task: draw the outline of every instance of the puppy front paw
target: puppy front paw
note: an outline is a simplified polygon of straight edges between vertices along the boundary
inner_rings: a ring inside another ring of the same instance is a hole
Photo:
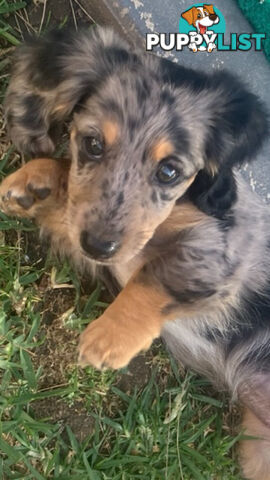
[[[194,52],[195,54],[198,50],[196,43],[193,43],[193,42],[189,44],[188,48]]]
[[[128,324],[128,319],[125,325],[118,324],[117,320],[111,318],[105,313],[100,317],[91,323],[81,335],[79,347],[79,363],[83,366],[91,365],[98,369],[103,369],[108,368],[117,369],[125,367],[130,362],[133,357],[143,350],[147,350],[150,346],[155,337],[150,338],[131,329]]]
[[[37,159],[29,162],[17,171],[5,178],[0,186],[0,209],[8,215],[29,218],[34,218],[42,211],[46,210],[51,206],[55,206],[62,196],[66,189],[67,181],[67,170],[61,164],[61,162],[50,159]]]
[[[209,54],[210,53],[215,49],[216,49],[216,44],[212,42],[210,44],[209,42],[208,49]]]

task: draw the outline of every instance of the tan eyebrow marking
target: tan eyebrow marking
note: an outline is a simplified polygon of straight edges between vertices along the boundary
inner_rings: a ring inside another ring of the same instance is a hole
[[[108,145],[112,145],[115,142],[119,135],[120,131],[119,125],[117,122],[110,120],[105,120],[103,124],[103,132],[105,140]]]
[[[174,148],[172,144],[167,138],[163,138],[163,139],[158,140],[154,146],[152,147],[152,151],[151,151],[153,159],[157,162],[158,162],[164,158],[172,154],[174,150]]]

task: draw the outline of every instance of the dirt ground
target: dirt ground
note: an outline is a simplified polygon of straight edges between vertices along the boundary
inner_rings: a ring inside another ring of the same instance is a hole
[[[93,20],[83,7],[78,0],[71,2],[64,0],[34,0],[33,2],[29,1],[25,11],[24,21],[19,17],[11,22],[11,24],[19,26],[24,36],[28,33],[34,33],[53,28],[60,25],[64,25],[75,28],[78,26],[83,27],[83,26],[87,27],[93,23]]]

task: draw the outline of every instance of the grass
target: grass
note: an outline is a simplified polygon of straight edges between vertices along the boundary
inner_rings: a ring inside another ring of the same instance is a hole
[[[79,333],[89,321],[98,316],[106,306],[103,300],[104,292],[101,285],[85,286],[67,264],[61,265],[46,256],[38,241],[36,229],[31,223],[10,219],[0,212],[0,369],[1,375],[0,404],[1,428],[0,451],[0,475],[1,479],[118,480],[236,480],[240,479],[232,454],[237,438],[232,434],[237,417],[223,395],[211,395],[212,390],[207,382],[191,373],[182,372],[159,344],[133,362],[128,369],[118,372],[98,372],[90,368],[83,370],[76,365],[76,349]],[[34,31],[47,27],[53,15],[45,1],[39,5],[39,23],[32,24],[25,2],[0,1],[0,97],[2,102],[9,77],[10,53],[21,40],[24,28]],[[4,176],[17,167],[23,160],[6,138],[2,115],[0,115],[0,177]],[[58,24],[64,24],[69,15],[70,1],[62,14]]]

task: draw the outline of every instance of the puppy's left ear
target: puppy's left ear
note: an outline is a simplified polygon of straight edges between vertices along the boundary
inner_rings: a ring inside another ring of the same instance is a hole
[[[204,154],[205,168],[211,173],[216,173],[221,169],[243,164],[246,161],[253,160],[256,154],[262,145],[268,133],[268,126],[267,115],[262,105],[257,96],[245,89],[241,83],[233,76],[223,72],[214,75],[209,81],[205,94],[209,98],[207,107],[209,114],[207,121]]]
[[[225,72],[217,72],[211,76],[183,67],[163,58],[159,60],[163,81],[191,98],[190,103],[195,110],[195,123],[197,117],[198,123],[192,127],[195,132],[204,130],[202,144],[200,149],[204,164],[204,168],[199,172],[187,193],[191,201],[207,214],[222,218],[231,208],[237,197],[236,184],[233,173],[233,167],[241,165],[247,161],[255,159],[256,155],[267,136],[269,129],[267,114],[257,96],[249,92],[237,78]]]
[[[183,18],[190,24],[188,25],[192,25],[194,21],[195,17],[195,13],[197,10],[197,8],[193,7],[181,14],[182,18]]]
[[[202,210],[206,213],[221,218],[228,212],[235,202],[237,197],[236,183],[234,178],[233,167],[241,166],[244,162],[254,160],[266,137],[269,130],[267,115],[258,97],[245,89],[239,81],[229,74],[217,73],[205,85],[205,95],[210,99],[207,107],[209,114],[205,131],[205,136],[203,152],[205,168],[199,172],[189,191],[190,199]]]

